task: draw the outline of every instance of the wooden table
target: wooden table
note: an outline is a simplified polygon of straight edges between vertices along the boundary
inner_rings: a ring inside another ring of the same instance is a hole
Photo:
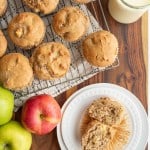
[[[146,110],[147,110],[147,65],[148,57],[147,59],[148,44],[147,35],[148,29],[147,14],[144,15],[140,20],[135,23],[129,25],[125,25],[118,23],[112,19],[112,18],[109,14],[107,7],[107,0],[102,0],[102,3],[106,17],[107,18],[110,29],[111,32],[115,34],[119,41],[119,54],[120,66],[114,69],[99,73],[90,79],[79,85],[74,87],[71,89],[65,92],[56,98],[61,106],[63,105],[63,104],[70,95],[79,89],[90,84],[96,83],[100,83],[104,82],[109,83],[114,83],[123,87],[124,87],[129,90],[138,97],[141,101]],[[60,150],[59,145],[58,143],[56,134],[56,130],[55,129],[52,133],[42,136],[33,135],[33,139],[32,150]],[[101,26],[105,29],[104,23],[103,22],[99,16],[101,16],[100,8],[99,7],[98,2],[94,2],[95,9],[96,11],[97,17],[95,16],[98,20]],[[20,112],[21,111],[17,112],[16,116],[20,116]],[[91,4],[88,4],[88,7],[91,8]],[[20,117],[16,117],[18,121],[18,119]]]

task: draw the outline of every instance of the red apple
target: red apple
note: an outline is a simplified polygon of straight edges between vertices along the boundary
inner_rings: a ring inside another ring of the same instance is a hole
[[[28,130],[33,133],[41,135],[46,134],[52,131],[60,121],[61,119],[61,110],[59,105],[55,99],[51,96],[50,95],[42,94],[43,95],[39,95],[29,98],[24,105],[22,111],[22,118],[21,116],[23,126]]]

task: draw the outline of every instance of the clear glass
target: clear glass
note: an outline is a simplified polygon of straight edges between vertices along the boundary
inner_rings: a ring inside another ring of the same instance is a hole
[[[150,1],[149,0],[141,1],[141,3],[138,3],[138,1],[134,0],[109,0],[108,4],[108,8],[111,15],[115,20],[121,23],[127,24],[132,23],[136,21],[148,10],[150,3]],[[132,2],[136,1],[135,3]]]

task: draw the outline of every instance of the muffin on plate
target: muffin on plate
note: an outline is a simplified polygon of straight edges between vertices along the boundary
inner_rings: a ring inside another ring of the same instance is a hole
[[[102,123],[96,120],[92,120],[87,126],[85,131],[81,138],[81,140],[82,150],[91,150],[95,149],[102,150],[123,150],[125,146],[129,141],[130,133],[130,129],[129,127],[126,119],[123,119],[120,123],[120,124],[114,127]]]
[[[8,26],[8,33],[11,39],[14,43],[14,44],[23,49],[30,49],[40,44],[42,41],[45,35],[45,26],[43,20],[37,15],[33,13],[29,12],[23,12],[14,17],[11,21]]]
[[[110,141],[112,137],[115,133],[115,130],[109,126],[101,123],[98,121],[94,120],[90,122],[87,126],[87,128],[85,132],[82,137],[82,143],[81,141],[82,146],[82,150],[106,150],[107,148],[107,146]]]
[[[51,12],[55,10],[59,2],[59,0],[23,0],[23,2],[35,12],[38,12],[36,13],[40,12],[44,14],[50,14]]]
[[[90,117],[99,121],[102,123],[109,125],[115,125],[119,124],[122,120],[125,114],[125,111],[122,105],[116,101],[109,99],[111,98],[106,97],[102,97],[97,100],[93,101],[93,103],[89,106],[88,111],[88,113]]]
[[[21,90],[25,88],[30,85],[31,85],[33,78],[33,72],[31,66],[30,66],[28,58],[27,58],[23,55],[19,53],[10,53],[4,56],[0,59],[0,81],[3,85],[6,88],[12,90]]]
[[[71,60],[69,51],[63,44],[54,42],[50,42],[48,43],[44,43],[38,46],[34,51],[30,59],[30,62],[32,66],[33,70],[34,73],[37,78],[43,80],[50,80],[59,78],[63,76],[67,73],[68,69],[69,69]]]
[[[56,34],[58,35],[65,40],[71,42],[76,41],[82,37],[86,32],[88,30],[89,24],[89,20],[87,16],[78,8],[70,6],[62,8],[59,12],[58,12],[54,15],[52,23],[53,28]]]
[[[82,150],[91,150],[95,149],[104,150],[120,150],[124,149],[125,145],[128,143],[131,132],[130,120],[128,115],[123,106],[119,103],[108,97],[102,97],[97,100],[93,101],[91,105],[87,108],[82,117],[80,126],[81,132],[80,130],[81,140]]]
[[[5,13],[7,9],[7,0],[0,0],[0,17],[2,17]]]
[[[80,3],[81,4],[85,4],[91,2],[93,0],[73,0],[73,2]]]
[[[0,57],[3,56],[6,51],[7,47],[7,41],[2,31],[0,29]]]
[[[111,33],[107,31],[102,30],[91,34],[86,37],[82,44],[82,46],[83,54],[85,58],[91,65],[99,67],[106,67],[112,65],[115,61],[116,58],[118,54],[118,41],[115,36]]]

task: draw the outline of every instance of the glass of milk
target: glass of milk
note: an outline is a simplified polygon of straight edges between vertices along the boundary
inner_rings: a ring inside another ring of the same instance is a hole
[[[148,9],[150,4],[150,0],[109,0],[108,4],[108,8],[111,15],[115,20],[121,23],[127,24],[132,23],[138,20]]]

